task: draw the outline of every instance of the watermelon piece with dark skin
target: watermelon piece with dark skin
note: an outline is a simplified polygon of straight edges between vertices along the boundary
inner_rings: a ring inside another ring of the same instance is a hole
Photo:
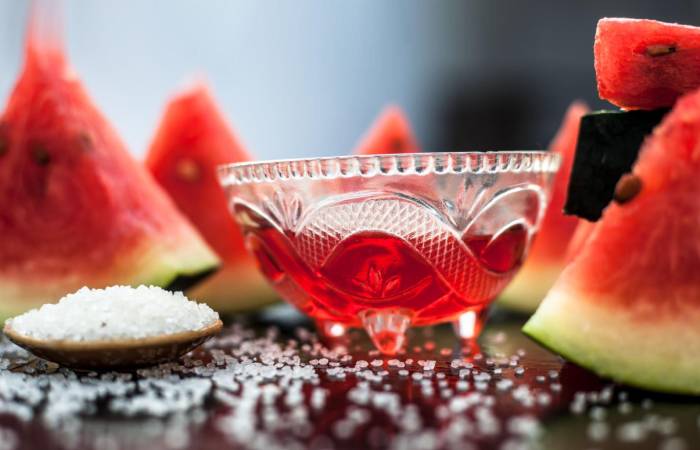
[[[499,304],[508,308],[525,312],[532,312],[547,293],[564,266],[567,246],[577,226],[578,221],[576,217],[564,215],[563,208],[566,197],[568,181],[572,168],[581,118],[589,110],[582,102],[574,102],[569,106],[562,123],[560,129],[550,145],[550,150],[563,156],[560,169],[556,176],[550,202],[537,235],[523,266],[514,279],[500,296]]]
[[[141,165],[130,156],[120,138],[91,100],[66,59],[60,43],[35,27],[31,27],[26,46],[24,67],[0,121],[0,261],[0,316],[13,315],[54,300],[83,286],[100,287],[116,284],[149,284],[166,286],[181,276],[195,277],[217,267],[218,258]]]
[[[222,312],[228,312],[256,307],[278,299],[257,270],[253,259],[247,252],[242,234],[229,211],[227,198],[218,181],[216,170],[218,165],[246,161],[252,159],[227,122],[211,94],[204,84],[198,84],[176,95],[168,102],[159,127],[150,146],[145,164],[158,182],[221,258],[223,265],[219,272],[186,292],[197,301],[203,301]]]
[[[696,27],[641,19],[605,18],[598,22],[594,44],[595,66],[599,97],[625,109],[654,109],[672,106],[678,97],[700,87],[700,28]]]
[[[657,391],[700,395],[700,276],[700,181],[700,90],[683,96],[643,145],[631,175],[641,189],[621,203],[612,203],[605,211],[602,218],[587,230],[577,252],[534,315],[524,327],[524,332],[547,347],[568,359],[599,374],[630,385]]]
[[[650,111],[599,111],[586,115],[582,118],[573,168],[569,182],[568,193],[564,209],[566,214],[574,215],[594,222],[600,218],[603,211],[613,199],[617,183],[624,174],[630,171],[636,159],[641,145],[644,139],[662,119],[668,111],[666,108]]]
[[[420,152],[420,148],[411,128],[410,124],[402,110],[397,106],[388,106],[381,113],[365,136],[361,140],[353,152],[354,154],[365,155],[381,154],[404,153],[415,153]]]

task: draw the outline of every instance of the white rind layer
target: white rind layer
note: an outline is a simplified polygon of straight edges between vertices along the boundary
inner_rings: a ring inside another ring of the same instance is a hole
[[[535,311],[561,273],[563,267],[562,264],[540,264],[535,266],[527,264],[518,272],[512,282],[510,283],[499,297],[497,304],[511,310],[526,313],[531,313]]]
[[[549,293],[536,312],[523,328],[524,333],[569,360],[592,370],[602,376],[633,386],[663,392],[700,395],[700,312],[677,313],[673,316],[660,316],[653,320],[635,318],[633,310],[613,306],[621,304],[617,299],[591,298],[575,291],[561,281]]]

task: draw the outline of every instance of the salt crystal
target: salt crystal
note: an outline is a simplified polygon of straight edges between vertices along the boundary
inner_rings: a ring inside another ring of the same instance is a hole
[[[19,447],[19,439],[17,435],[13,430],[5,428],[0,428],[0,450],[14,450]]]
[[[676,433],[678,430],[678,422],[673,418],[670,417],[665,419],[660,420],[656,428],[659,433],[666,436],[669,436]]]
[[[430,360],[426,361],[424,361],[423,368],[423,370],[431,370],[435,369],[435,365],[436,361]]]
[[[542,393],[537,394],[536,399],[537,403],[542,406],[546,406],[550,404],[551,402],[551,396],[545,392],[540,392]]]
[[[647,435],[647,430],[643,423],[639,422],[629,422],[623,424],[618,428],[616,434],[619,441],[626,442],[639,442],[645,439]]]
[[[321,410],[325,405],[328,392],[327,390],[320,388],[315,388],[312,392],[310,402],[311,406],[316,410]]]
[[[602,407],[598,406],[591,408],[591,409],[589,413],[590,418],[594,421],[604,421],[607,415],[607,410]]]
[[[464,380],[459,380],[461,381],[457,381],[455,385],[457,390],[460,391],[465,391],[469,389],[469,382],[468,382]]]
[[[513,382],[509,379],[501,379],[503,380],[499,380],[496,384],[496,388],[500,391],[506,391],[512,387],[513,386]]]
[[[515,416],[508,420],[507,427],[509,432],[515,435],[530,437],[534,437],[542,433],[542,429],[541,425],[537,419],[531,416]]]
[[[603,441],[607,439],[610,433],[610,426],[605,422],[593,422],[588,425],[587,431],[587,435],[590,440],[595,442],[599,442]]]
[[[633,407],[631,403],[627,402],[623,402],[618,405],[618,411],[622,414],[628,414],[632,411]]]
[[[686,441],[679,437],[673,437],[675,438],[670,438],[663,440],[659,446],[659,450],[684,450],[688,449],[688,444],[687,446]]]
[[[211,325],[220,318],[218,314],[205,304],[201,304],[188,300],[181,291],[173,293],[154,286],[140,286],[136,288],[125,286],[114,286],[103,289],[92,289],[85,287],[60,299],[57,304],[47,304],[11,319],[7,322],[16,333],[37,339],[81,341],[124,339],[136,339],[199,330]]]

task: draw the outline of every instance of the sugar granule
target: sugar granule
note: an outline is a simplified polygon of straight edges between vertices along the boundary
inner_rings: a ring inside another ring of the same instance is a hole
[[[113,286],[103,289],[92,289],[85,287],[60,299],[58,303],[45,305],[9,320],[10,327],[17,333],[37,339],[56,340],[84,341],[124,339],[136,339],[199,330],[212,324],[219,318],[218,314],[205,304],[201,304],[188,300],[182,292],[173,293],[157,287],[141,286],[134,288],[126,286]]]

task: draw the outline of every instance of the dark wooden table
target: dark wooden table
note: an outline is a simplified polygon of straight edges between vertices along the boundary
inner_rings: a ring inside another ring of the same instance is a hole
[[[3,344],[0,359],[0,449],[209,449],[232,448],[294,449],[431,448],[497,449],[651,449],[676,450],[700,448],[700,407],[694,398],[663,396],[612,385],[538,347],[519,332],[524,318],[495,313],[481,337],[479,349],[461,350],[448,326],[411,331],[408,352],[395,358],[376,356],[363,333],[351,333],[344,352],[330,353],[321,349],[308,323],[298,316],[279,309],[274,313],[236,318],[220,338],[189,356],[182,364],[170,368],[181,380],[161,390],[149,379],[163,377],[142,371],[129,373],[129,392],[100,391],[100,374],[80,374],[72,380],[71,372],[32,358]],[[68,395],[73,388],[92,385],[92,394]],[[313,377],[279,374],[292,373],[293,367]],[[150,395],[176,397],[166,401],[148,399]],[[185,380],[194,380],[193,388],[180,389]],[[38,394],[16,391],[30,385]],[[35,394],[32,406],[19,407]],[[66,378],[65,384],[42,381]]]

